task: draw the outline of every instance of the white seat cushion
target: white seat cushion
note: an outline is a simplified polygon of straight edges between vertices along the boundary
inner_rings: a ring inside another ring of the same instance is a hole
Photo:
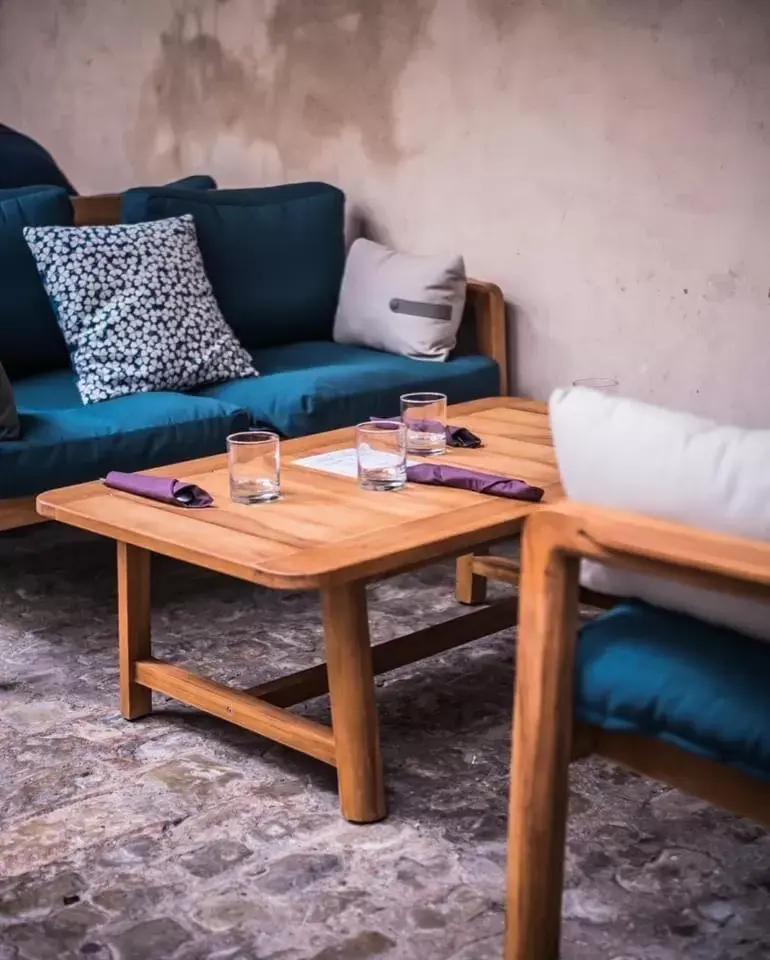
[[[737,536],[770,541],[770,430],[747,430],[586,389],[555,390],[550,400],[550,418],[563,488],[570,499],[615,509],[632,511]],[[683,585],[671,580],[630,573],[584,561],[580,578],[585,587],[615,596],[635,597],[665,608],[683,612],[770,641],[770,603],[750,601]]]

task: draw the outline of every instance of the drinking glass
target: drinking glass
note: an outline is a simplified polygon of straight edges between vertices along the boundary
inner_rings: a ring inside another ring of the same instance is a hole
[[[358,478],[359,484],[363,489],[375,491],[391,491],[403,488],[406,483],[406,429],[403,423],[396,421],[371,421],[359,424],[356,428],[356,443]]]
[[[617,380],[613,378],[581,378],[573,381],[573,386],[578,387],[583,387],[603,392],[613,396],[618,393],[619,384]]]
[[[280,497],[280,438],[275,432],[254,430],[231,435],[227,437],[227,447],[230,493],[231,501],[243,504],[254,504],[275,501]]]
[[[444,454],[446,449],[447,396],[441,393],[413,393],[401,396],[401,416],[407,432],[406,440],[408,453],[423,456],[428,456]]]

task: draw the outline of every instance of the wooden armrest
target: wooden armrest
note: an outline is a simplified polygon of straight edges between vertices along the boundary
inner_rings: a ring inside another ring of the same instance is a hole
[[[467,307],[473,315],[475,351],[494,360],[498,365],[500,373],[500,395],[507,395],[509,391],[507,341],[507,329],[505,304],[502,292],[496,284],[470,279],[468,283],[467,298]]]
[[[770,586],[770,543],[737,537],[633,513],[606,509],[573,502],[564,501],[552,506],[545,506],[530,518],[532,537],[547,538],[548,548],[570,556],[595,560],[613,566],[625,567],[639,572],[662,574],[675,572],[680,579],[729,592],[766,597]]]

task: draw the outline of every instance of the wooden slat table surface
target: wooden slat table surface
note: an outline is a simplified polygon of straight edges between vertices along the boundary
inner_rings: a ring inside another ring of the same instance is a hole
[[[143,499],[90,483],[42,494],[37,499],[41,515],[139,547],[273,588],[316,588],[392,572],[514,534],[533,505],[454,489],[412,485],[396,493],[374,493],[360,489],[355,480],[292,464],[298,458],[353,446],[353,430],[345,429],[282,443],[282,500],[271,504],[248,506],[230,502],[225,454],[148,471],[198,484],[214,496],[214,508],[192,511]],[[485,440],[483,450],[450,449],[440,462],[521,478],[546,490],[545,502],[561,499],[561,492],[545,406],[537,402],[510,398],[492,398],[450,407],[450,422],[461,422]]]

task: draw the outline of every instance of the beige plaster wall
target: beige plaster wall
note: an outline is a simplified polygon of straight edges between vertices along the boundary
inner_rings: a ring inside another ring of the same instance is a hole
[[[754,425],[770,423],[770,249],[770,1],[762,0],[0,0],[0,118],[44,140],[83,192],[107,191],[206,170],[228,186],[313,177],[338,183],[383,239],[413,251],[462,250],[473,274],[500,282],[513,307],[511,329],[517,390],[537,396],[578,376],[615,375],[630,394]]]

